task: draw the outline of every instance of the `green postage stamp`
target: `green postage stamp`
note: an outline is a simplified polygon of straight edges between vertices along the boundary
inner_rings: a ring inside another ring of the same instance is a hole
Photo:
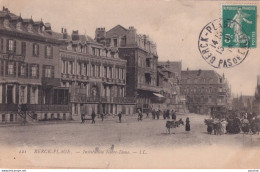
[[[257,29],[257,6],[255,5],[222,5],[222,46],[225,47],[239,47],[256,48],[257,41],[257,37],[256,33]]]

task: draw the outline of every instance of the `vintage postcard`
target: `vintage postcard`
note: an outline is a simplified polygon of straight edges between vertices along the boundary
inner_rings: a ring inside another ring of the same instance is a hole
[[[255,171],[260,168],[260,56],[259,1],[138,0],[0,0],[0,169],[74,169],[244,169]]]

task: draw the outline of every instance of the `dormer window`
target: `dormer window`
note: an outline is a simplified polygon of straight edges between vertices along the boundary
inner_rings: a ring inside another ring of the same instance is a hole
[[[32,24],[29,24],[28,27],[28,32],[32,32],[33,27]]]
[[[4,27],[9,28],[9,19],[4,19],[4,24],[3,22],[4,26]]]
[[[22,24],[22,22],[18,22],[16,26],[17,30],[21,30]]]
[[[72,43],[69,43],[67,47],[67,50],[72,50]]]

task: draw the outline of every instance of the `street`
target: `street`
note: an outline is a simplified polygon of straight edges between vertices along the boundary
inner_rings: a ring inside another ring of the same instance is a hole
[[[178,115],[177,119],[181,118],[185,121],[186,117],[189,117],[191,122],[191,130],[189,134],[185,134],[185,125],[175,129],[171,129],[171,134],[167,134],[165,125],[167,120],[163,120],[161,115],[160,120],[151,120],[152,117],[146,118],[146,114],[143,119],[144,120],[138,122],[136,117],[122,116],[122,123],[118,123],[118,117],[116,116],[113,118],[106,119],[102,122],[100,118],[96,118],[96,124],[91,124],[90,119],[83,124],[78,121],[70,123],[52,124],[45,124],[18,126],[14,126],[0,127],[0,131],[1,135],[0,140],[0,145],[9,145],[20,146],[24,145],[31,146],[49,146],[53,145],[64,146],[88,146],[92,147],[97,146],[106,146],[115,145],[125,147],[132,147],[141,146],[147,148],[172,146],[174,145],[178,146],[201,145],[232,145],[249,147],[259,145],[260,141],[260,135],[240,134],[231,135],[227,134],[219,136],[213,135],[208,135],[206,132],[206,125],[204,124],[204,120],[207,116],[192,114],[186,115]]]

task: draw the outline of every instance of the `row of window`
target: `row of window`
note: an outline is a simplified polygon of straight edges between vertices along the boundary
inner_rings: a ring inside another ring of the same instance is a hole
[[[193,94],[198,93],[216,93],[218,90],[218,92],[222,92],[224,91],[222,87],[217,88],[213,88],[211,87],[207,88],[201,87],[203,88],[198,88],[194,87],[196,88],[192,88],[186,87],[188,88],[182,88],[181,91],[183,94],[187,94],[192,93],[190,94],[195,93]]]
[[[20,46],[19,44],[20,47],[21,45],[20,52],[17,52],[17,41],[12,39],[7,39],[6,42],[6,52],[18,54],[24,55],[24,57],[27,53],[27,43],[25,42],[20,42]],[[45,52],[45,58],[53,58],[53,47],[50,45],[46,45],[44,46]],[[32,56],[37,57],[41,56],[40,55],[40,45],[36,43],[35,42],[32,46]],[[0,50],[3,51],[4,49],[4,40],[2,37],[0,40]]]
[[[125,70],[122,68],[116,67],[114,68],[110,66],[103,66],[95,64],[89,64],[81,62],[77,62],[77,67],[76,74],[79,75],[88,76],[99,77],[103,77],[117,79],[125,79],[124,74]],[[72,61],[70,61],[62,60],[62,73],[65,74],[75,74],[75,63]]]
[[[5,61],[5,65],[3,59],[1,62],[0,60],[0,69],[1,73],[0,74],[3,76],[10,76],[14,77],[17,76],[17,72],[16,68],[18,63],[18,75],[20,77],[28,78],[26,77],[33,78],[39,78],[39,74],[40,66],[39,64],[20,63],[14,62],[16,61]],[[54,78],[54,66],[50,65],[42,65],[42,76],[45,77],[50,78]],[[4,69],[5,67],[5,71],[4,73]]]
[[[17,114],[10,114],[10,116],[9,121],[12,122],[17,121]],[[2,122],[7,122],[6,114],[2,114]],[[33,114],[32,118],[36,120],[38,119],[38,115],[37,114]],[[66,113],[62,114],[62,120],[66,120],[66,114],[64,114]],[[44,120],[47,120],[48,118],[48,114],[44,114]],[[59,112],[57,115],[57,119],[61,119],[61,115]],[[54,114],[51,114],[51,118],[49,119],[55,119],[54,116]]]

